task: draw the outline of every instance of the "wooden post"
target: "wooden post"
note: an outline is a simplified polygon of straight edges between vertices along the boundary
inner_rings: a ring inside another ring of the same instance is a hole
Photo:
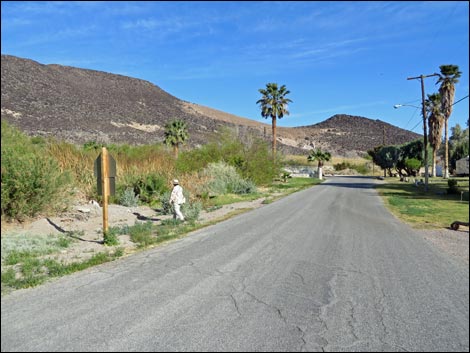
[[[109,167],[108,154],[106,147],[102,147],[101,164],[102,191],[103,203],[103,234],[106,234],[108,231],[108,206],[109,184],[109,180],[108,171]]]
[[[385,125],[383,125],[383,146],[385,146]],[[384,169],[384,179],[386,176],[386,169]]]

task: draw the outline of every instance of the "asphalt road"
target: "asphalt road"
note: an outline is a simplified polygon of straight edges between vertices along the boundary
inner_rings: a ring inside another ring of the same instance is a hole
[[[192,234],[186,238],[51,282],[36,288],[14,292],[1,299],[1,351],[375,351],[469,351],[469,270],[465,265],[440,252],[387,212],[372,186],[373,179],[335,177],[322,184]]]

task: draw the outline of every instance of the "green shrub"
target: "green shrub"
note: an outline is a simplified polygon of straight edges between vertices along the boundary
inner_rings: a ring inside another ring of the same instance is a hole
[[[119,241],[117,237],[118,232],[116,229],[112,228],[111,228],[106,232],[104,234],[104,239],[103,243],[108,246],[112,246],[120,244],[119,243]]]
[[[363,164],[355,164],[345,161],[333,165],[335,171],[340,171],[348,169],[356,170],[358,173],[363,174],[363,175],[368,173],[369,169],[365,163]]]
[[[96,151],[100,150],[103,146],[103,144],[101,144],[95,141],[88,141],[83,145],[83,149],[86,151],[93,150],[91,151]]]
[[[168,191],[167,181],[166,178],[156,173],[150,173],[146,174],[129,174],[124,177],[124,181],[118,188],[118,193],[120,196],[120,202],[124,201],[132,204],[136,202],[135,196],[143,203],[151,205],[157,202],[162,194]],[[132,190],[128,192],[129,187]],[[133,195],[135,199],[131,199]],[[131,191],[134,193],[132,196]]]
[[[33,146],[29,138],[2,121],[2,135],[1,158],[2,162],[1,175],[1,215],[12,219],[23,220],[28,217],[33,217],[40,213],[44,213],[66,207],[69,195],[67,193],[71,185],[71,173],[61,171],[56,161],[50,157],[37,145]]]
[[[168,214],[172,214],[174,209],[173,208],[172,204],[170,204],[169,200],[171,195],[171,191],[166,191],[160,195],[159,199],[161,206],[161,212],[166,215]]]
[[[259,139],[256,139],[249,144],[244,145],[244,162],[243,166],[236,169],[241,172],[241,176],[245,179],[251,180],[255,185],[267,185],[271,184],[273,180],[281,174],[282,170],[282,165],[280,159],[273,159],[269,145],[266,142]]]
[[[121,196],[120,200],[120,204],[127,207],[137,207],[138,205],[139,199],[139,195],[135,195],[134,190],[133,188],[128,187]]]
[[[406,158],[405,161],[405,166],[407,174],[416,176],[419,172],[420,167],[422,166],[422,162],[418,159],[414,158]]]
[[[281,170],[281,164],[279,160],[273,160],[269,145],[264,141],[257,138],[253,138],[249,141],[243,143],[235,133],[227,130],[218,135],[216,141],[207,144],[199,148],[180,153],[178,160],[176,162],[176,169],[180,174],[203,170],[212,163],[224,162],[236,168],[237,172],[245,179],[250,179],[255,185],[263,185],[270,184],[274,178],[280,174]]]
[[[347,169],[352,169],[353,167],[353,165],[351,163],[343,161],[343,162],[335,164],[333,166],[335,170],[335,171],[339,171]]]
[[[197,221],[199,217],[200,212],[202,209],[202,204],[200,202],[196,202],[192,203],[184,203],[181,210],[186,220],[191,222],[192,221]]]
[[[210,181],[205,185],[206,191],[213,195],[221,195],[229,193],[244,194],[256,192],[256,188],[253,182],[245,180],[239,175],[234,167],[224,162],[218,162],[216,163],[211,163],[203,170],[202,174],[210,178]]]
[[[167,181],[163,176],[156,174],[152,173],[147,175],[141,184],[137,184],[138,190],[136,190],[137,195],[138,194],[145,199],[146,197],[148,201],[158,197],[161,193],[168,190]]]

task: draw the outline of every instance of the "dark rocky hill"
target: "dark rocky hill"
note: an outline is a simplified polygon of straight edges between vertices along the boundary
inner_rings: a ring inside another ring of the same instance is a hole
[[[1,55],[1,117],[32,136],[51,136],[70,142],[80,144],[91,141],[110,143],[144,144],[163,141],[165,123],[173,119],[182,119],[188,123],[191,146],[203,144],[214,134],[228,126],[236,129],[241,139],[253,134],[269,141],[271,137],[271,125],[265,124],[178,99],[148,81],[104,72],[58,65],[44,65],[34,61],[7,55]],[[386,127],[386,142],[391,144],[407,142],[420,136],[382,122],[359,117],[337,115],[319,124],[296,128],[278,128],[279,149],[292,153],[305,153],[314,146],[326,148],[336,154],[351,155],[361,153],[381,143],[383,126]]]
[[[402,144],[419,138],[422,136],[400,128],[379,120],[374,120],[363,117],[354,116],[342,114],[338,114],[320,123],[310,126],[294,128],[309,131],[312,136],[316,135],[319,142],[326,147],[334,144],[336,152],[340,155],[348,155],[352,151],[366,151],[372,147],[382,145],[385,139],[385,144]]]

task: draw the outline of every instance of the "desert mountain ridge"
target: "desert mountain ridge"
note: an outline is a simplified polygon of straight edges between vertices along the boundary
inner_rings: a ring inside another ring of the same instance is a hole
[[[1,54],[1,117],[31,136],[53,136],[58,139],[78,144],[94,141],[101,143],[119,143],[138,144],[157,143],[163,141],[165,124],[174,119],[184,120],[188,126],[190,147],[205,144],[217,133],[228,127],[234,129],[242,140],[249,140],[250,135],[271,141],[271,127],[269,119],[263,123],[179,99],[166,92],[151,82],[121,75],[54,64],[44,65],[32,60]],[[320,147],[340,156],[350,156],[361,155],[369,149],[382,144],[384,127],[387,144],[400,144],[419,138],[419,135],[378,120],[344,114],[338,114],[318,124],[299,127],[277,127],[278,149],[286,153],[307,154],[310,149]]]

